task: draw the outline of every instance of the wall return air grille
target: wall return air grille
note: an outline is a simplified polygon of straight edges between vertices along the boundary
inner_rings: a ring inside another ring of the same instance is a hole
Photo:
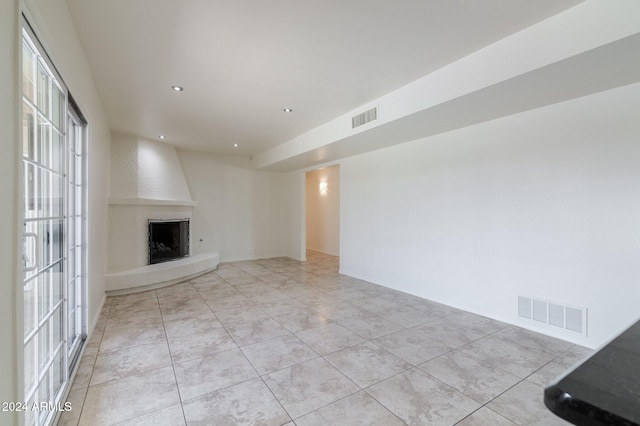
[[[352,117],[352,130],[358,127],[373,121],[377,120],[378,116],[377,106],[371,109]]]
[[[518,296],[518,316],[530,320],[539,324],[543,324],[577,333],[586,337],[587,335],[587,309],[580,307],[564,305],[557,303],[533,298],[526,296]]]

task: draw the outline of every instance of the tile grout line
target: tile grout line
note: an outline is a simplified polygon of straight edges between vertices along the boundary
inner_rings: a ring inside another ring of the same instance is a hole
[[[91,369],[91,373],[88,380],[86,389],[85,390],[82,404],[76,425],[80,425],[81,418],[89,391],[91,381],[99,353],[100,353],[100,348],[106,327],[108,322],[110,318],[110,312],[112,307],[112,303],[109,303],[108,309],[106,313],[107,319],[106,318],[104,329],[100,333],[100,341],[98,344],[98,351]],[[70,393],[73,387],[73,382],[70,386]],[[78,363],[78,368],[82,360],[82,358]],[[104,311],[104,305],[103,308]]]
[[[225,331],[230,337],[233,341],[237,348],[245,359],[253,369],[257,376],[257,377],[249,379],[221,388],[200,396],[193,398],[194,399],[202,397],[206,395],[236,386],[251,381],[255,380],[259,378],[263,384],[269,391],[289,418],[290,421],[294,421],[293,420],[287,410],[283,407],[281,402],[275,395],[271,389],[266,383],[251,361],[248,359],[242,350],[242,348],[229,332],[216,313],[202,296],[199,290],[194,287],[200,298],[205,303],[206,303],[209,309]],[[224,282],[228,284],[228,282],[223,278],[221,278]],[[185,424],[187,424],[186,421],[186,415],[185,418]],[[183,409],[183,416],[184,414],[184,407]]]
[[[273,391],[264,380],[263,375],[261,375],[251,361],[242,350],[242,348],[227,329],[220,319],[207,302],[207,304],[216,318],[220,323],[224,329],[234,342],[242,355],[253,369],[257,376],[257,377],[246,381],[242,383],[259,378],[265,387],[270,393],[278,404],[286,414],[288,416],[289,420],[293,422],[293,419],[291,415],[282,404],[281,402],[273,392]],[[240,383],[228,386],[229,387],[236,386]],[[199,291],[198,292],[200,297],[204,300],[201,295]],[[269,314],[265,312],[270,319],[271,317]],[[228,282],[222,278],[227,284]],[[214,391],[215,392],[221,390],[221,389]]]
[[[171,363],[171,367],[173,372],[175,384],[178,395],[181,410],[183,419],[186,426],[188,423],[186,418],[186,414],[184,410],[184,406],[182,397],[178,383],[177,376],[175,369],[175,365],[169,342],[168,336],[166,330],[166,326],[163,313],[160,307],[160,299],[157,293],[157,290],[155,290],[156,297],[160,311],[163,328],[165,336],[165,340]]]

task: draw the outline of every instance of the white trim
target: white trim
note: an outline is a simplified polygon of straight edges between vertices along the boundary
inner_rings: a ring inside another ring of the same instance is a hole
[[[131,197],[124,198],[109,198],[109,205],[148,205],[171,206],[185,206],[194,207],[199,205],[196,201],[188,200],[170,200],[154,199]]]

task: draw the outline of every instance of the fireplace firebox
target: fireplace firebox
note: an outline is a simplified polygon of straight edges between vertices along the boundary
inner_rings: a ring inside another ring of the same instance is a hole
[[[189,219],[159,220],[153,219],[149,219],[149,264],[154,264],[177,259],[189,256]]]

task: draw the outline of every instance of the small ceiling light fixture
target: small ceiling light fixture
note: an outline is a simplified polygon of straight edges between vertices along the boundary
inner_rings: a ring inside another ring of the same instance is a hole
[[[163,140],[167,137],[165,135],[159,135],[159,139]]]
[[[234,148],[237,148],[239,145],[236,143],[234,143],[233,147],[234,145]]]
[[[175,85],[170,87],[175,91],[180,92],[184,90],[184,88],[180,86]]]
[[[293,111],[293,109],[289,108],[284,108],[284,110],[282,111],[289,113]]]

